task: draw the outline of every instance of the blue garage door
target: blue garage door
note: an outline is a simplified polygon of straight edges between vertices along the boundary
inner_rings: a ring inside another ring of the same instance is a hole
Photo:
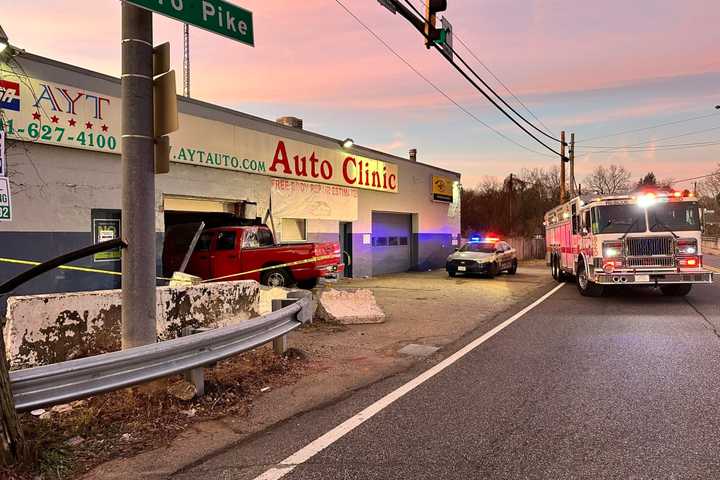
[[[378,275],[408,271],[411,267],[412,253],[411,249],[412,239],[412,224],[411,215],[373,212],[372,219],[373,276]]]

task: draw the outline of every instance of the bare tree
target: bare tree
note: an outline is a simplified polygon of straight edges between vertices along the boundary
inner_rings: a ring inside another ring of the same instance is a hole
[[[608,167],[601,165],[597,166],[590,175],[584,178],[583,184],[590,191],[600,194],[613,194],[627,192],[630,188],[630,181],[631,173],[622,166],[613,164]]]
[[[720,194],[720,164],[718,164],[718,167],[713,171],[713,175],[703,180],[699,185],[699,191],[701,195],[713,198],[713,199],[717,198]]]

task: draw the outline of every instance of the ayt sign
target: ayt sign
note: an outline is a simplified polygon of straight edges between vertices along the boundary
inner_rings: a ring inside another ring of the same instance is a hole
[[[119,109],[113,108],[120,103],[118,99],[94,92],[53,82],[31,78],[20,78],[6,65],[0,64],[0,107],[2,118],[0,125],[7,138],[114,153],[119,153],[120,126]]]
[[[249,45],[254,46],[254,37],[252,17],[252,12],[241,8],[222,0],[128,0],[130,3],[198,27],[233,39]]]

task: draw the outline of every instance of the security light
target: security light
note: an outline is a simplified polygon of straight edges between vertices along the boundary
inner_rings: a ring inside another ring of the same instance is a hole
[[[9,44],[9,43],[7,35],[4,31],[0,25],[0,53],[2,53],[8,48]]]
[[[354,146],[354,142],[353,139],[349,138],[346,138],[342,143],[343,148],[348,149],[352,148]]]

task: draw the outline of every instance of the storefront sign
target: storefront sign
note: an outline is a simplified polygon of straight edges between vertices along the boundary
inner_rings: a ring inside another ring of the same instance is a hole
[[[69,86],[26,77],[20,78],[3,63],[0,67],[0,108],[3,114],[4,121],[0,128],[5,131],[8,138],[113,153],[120,153],[120,99],[95,93]]]
[[[171,160],[175,162],[297,180],[395,193],[399,191],[399,177],[397,164],[349,154],[340,147],[327,148],[200,117],[180,114],[180,129],[171,135]],[[120,99],[52,82],[28,78],[20,78],[5,65],[0,65],[0,105],[5,121],[0,127],[7,131],[8,138],[120,154]]]
[[[350,222],[358,220],[358,191],[353,188],[319,184],[281,179],[273,179],[271,187],[271,196],[273,216],[277,218],[291,218],[346,221]]]
[[[12,221],[12,206],[10,186],[9,179],[5,177],[0,177],[0,221]]]
[[[454,179],[442,176],[432,176],[432,197],[434,201],[453,203],[453,185]]]
[[[0,177],[8,177],[7,168],[6,152],[5,143],[5,132],[2,130],[0,130]]]

